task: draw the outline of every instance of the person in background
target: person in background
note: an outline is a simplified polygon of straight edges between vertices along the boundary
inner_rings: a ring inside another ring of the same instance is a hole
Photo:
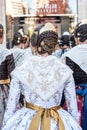
[[[15,67],[17,67],[21,66],[24,62],[24,61],[26,58],[27,57],[24,51],[22,50],[24,50],[23,47],[25,43],[22,43],[26,41],[25,40],[21,34],[22,33],[18,32],[16,34],[15,32],[12,42],[13,48],[9,49],[9,51],[13,54],[15,65]],[[24,107],[24,99],[23,92],[21,92],[20,99],[18,104],[18,108],[22,107],[23,105]]]
[[[69,32],[64,32],[60,39],[60,41],[59,45],[62,50],[62,54],[63,54],[69,50],[70,48],[70,36]]]
[[[20,32],[16,32],[14,35],[12,42],[12,48],[18,48],[22,49],[22,40],[23,38]]]
[[[61,46],[60,48],[58,41],[56,46],[55,49],[55,51],[51,54],[57,57],[58,58],[60,58],[62,55],[63,54],[62,51]]]
[[[30,39],[28,36],[29,35],[24,34],[22,40],[22,49],[25,49],[29,47],[29,43]]]
[[[58,44],[56,45],[56,49],[54,53],[53,51],[53,55],[57,56],[57,58],[61,58],[61,56],[71,48],[70,43],[70,34],[68,32],[64,32],[62,36],[58,39]]]
[[[76,43],[76,46],[74,47],[68,52],[63,55],[61,59],[62,62],[67,64],[72,70],[73,72],[73,76],[75,81],[76,87],[77,98],[78,108],[80,115],[80,125],[82,126],[83,130],[87,130],[87,22],[83,22],[79,23],[76,27],[74,34],[75,39]]]
[[[9,90],[9,86],[11,77],[10,76],[11,72],[13,71],[15,67],[13,55],[10,53],[9,52],[7,49],[2,46],[4,37],[4,29],[2,24],[0,24],[0,130],[1,130],[1,127],[3,118],[7,103]]]
[[[17,32],[16,34],[15,32],[12,42],[13,48],[12,48],[9,50],[13,53],[15,64],[15,66],[19,66],[23,64],[24,60],[26,60],[29,55],[30,57],[31,53],[32,55],[31,50],[29,46],[29,41],[28,36],[24,35],[22,37],[21,33]]]
[[[4,117],[3,123],[2,130],[14,130],[12,129],[19,130],[57,130],[82,130],[78,123],[79,118],[78,115],[77,105],[76,101],[75,88],[74,79],[73,81],[72,73],[71,69],[66,65],[62,64],[58,58],[52,55],[52,53],[55,49],[55,45],[56,45],[58,40],[58,36],[52,23],[46,23],[42,28],[36,29],[39,31],[34,31],[33,35],[32,35],[30,43],[30,46],[33,50],[33,47],[36,48],[35,52],[32,56],[28,57],[28,60],[20,67],[16,68],[12,74],[12,78],[10,86],[10,91],[7,108]],[[24,92],[25,100],[25,106],[17,111],[17,104],[19,100],[21,88]],[[64,110],[60,107],[60,103],[62,95],[62,93],[65,88],[65,95],[67,103],[68,108],[68,112]]]
[[[23,61],[22,57],[23,59],[22,48],[22,36],[18,31],[16,34],[15,32],[12,42],[12,48],[8,50],[12,53],[13,53],[15,64],[15,66],[20,66],[21,64],[22,59]]]

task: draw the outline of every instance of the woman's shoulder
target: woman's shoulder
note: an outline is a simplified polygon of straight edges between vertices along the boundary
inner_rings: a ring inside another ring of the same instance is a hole
[[[12,55],[10,51],[9,53],[9,50],[6,48],[2,47],[1,49],[0,47],[0,63],[4,61],[6,58],[11,56]]]

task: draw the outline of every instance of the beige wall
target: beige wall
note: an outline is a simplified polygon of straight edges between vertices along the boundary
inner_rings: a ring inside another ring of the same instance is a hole
[[[3,25],[5,34],[4,35],[4,40],[3,45],[6,46],[6,23],[5,10],[5,0],[0,0],[0,24],[2,24]]]
[[[78,2],[78,22],[82,21],[83,19],[87,19],[87,0],[77,0]]]

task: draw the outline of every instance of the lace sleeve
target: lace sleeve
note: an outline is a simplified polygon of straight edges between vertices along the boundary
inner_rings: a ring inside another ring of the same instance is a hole
[[[6,111],[5,112],[3,124],[6,124],[7,120],[12,117],[12,116],[17,110],[17,108],[19,101],[21,90],[21,85],[19,81],[14,77],[12,77],[11,84],[10,85],[10,89],[8,101]]]
[[[67,106],[68,111],[79,123],[79,115],[77,107],[76,94],[75,89],[75,85],[73,77],[71,76],[69,80],[68,79],[65,85],[64,93]]]

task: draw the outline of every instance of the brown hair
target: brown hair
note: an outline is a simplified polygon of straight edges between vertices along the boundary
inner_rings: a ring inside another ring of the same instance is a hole
[[[20,45],[20,44],[22,41],[22,36],[20,32],[17,32],[16,34],[15,32],[12,43],[12,47],[15,46]]]
[[[83,23],[81,22],[77,24],[74,32],[74,36],[75,38],[79,38],[80,43],[81,42],[85,42],[83,41],[87,40],[87,23]]]
[[[37,52],[40,54],[48,53],[49,55],[52,54],[53,51],[55,51],[55,46],[57,45],[58,37],[57,33],[56,32],[51,30],[47,30],[43,32],[40,34],[39,33],[41,29],[42,27],[43,29],[43,26],[39,26],[39,28],[38,26],[36,30],[35,28],[35,30],[31,38],[31,44],[33,47],[37,47]],[[38,31],[36,31],[37,29]]]
[[[22,39],[22,43],[25,44],[28,40],[28,36],[27,35],[23,35]]]
[[[4,25],[0,24],[0,38],[4,37],[3,36],[4,31],[3,26]]]
[[[39,54],[43,54],[47,52],[49,55],[52,54],[53,51],[55,51],[55,47],[57,44],[58,36],[56,32],[52,31],[48,30],[50,31],[45,31],[39,35],[39,38],[37,44],[37,50]]]

